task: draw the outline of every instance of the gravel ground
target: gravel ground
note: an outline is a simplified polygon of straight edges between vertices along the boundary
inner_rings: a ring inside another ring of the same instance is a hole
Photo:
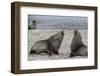
[[[59,55],[55,55],[49,56],[48,55],[44,53],[36,55],[35,54],[33,55],[29,55],[28,53],[28,60],[47,60],[62,59],[68,59],[71,52],[70,50],[70,46],[73,36],[73,30],[64,30],[65,35],[64,36],[61,46],[58,51],[59,51]],[[28,39],[28,52],[30,52],[30,50],[33,44],[38,41],[41,40],[47,39],[51,36],[55,34],[61,30],[29,30],[28,33],[29,33],[28,36],[29,34]],[[83,43],[86,45],[88,45],[88,37],[87,32],[89,31],[85,30],[79,30],[79,31],[81,34]],[[87,58],[85,57],[73,57],[76,58]]]

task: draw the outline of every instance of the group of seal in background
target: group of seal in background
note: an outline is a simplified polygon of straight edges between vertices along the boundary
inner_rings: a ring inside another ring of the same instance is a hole
[[[42,40],[35,42],[31,49],[30,54],[30,55],[33,54],[48,53],[46,54],[51,55],[55,54],[59,55],[59,52],[58,51],[61,45],[64,35],[64,31],[61,31],[56,34],[52,36],[45,40]],[[80,56],[87,56],[88,55],[87,50],[87,46],[84,44],[83,44],[81,36],[79,31],[75,30],[74,31],[74,35],[71,43],[71,47],[69,48],[71,48],[71,52],[69,56],[69,57]]]

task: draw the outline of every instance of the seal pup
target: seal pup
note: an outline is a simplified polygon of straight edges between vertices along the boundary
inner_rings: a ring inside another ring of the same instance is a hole
[[[83,44],[80,32],[76,30],[74,30],[74,34],[71,44],[71,52],[70,57],[79,56],[87,56],[88,54],[87,50],[88,50],[87,46],[84,44]]]

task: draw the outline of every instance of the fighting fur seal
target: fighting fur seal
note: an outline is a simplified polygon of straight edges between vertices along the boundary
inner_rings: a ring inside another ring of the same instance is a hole
[[[75,30],[74,29],[74,34],[71,44],[71,52],[70,57],[79,56],[87,56],[88,55],[87,50],[88,50],[86,45],[84,44],[83,44],[81,36],[79,31]]]
[[[61,31],[56,34],[52,36],[45,40],[42,40],[35,42],[31,49],[30,54],[34,54],[47,53],[49,55],[55,54],[59,54],[58,49],[60,48],[62,40],[63,40],[64,35],[64,31]]]

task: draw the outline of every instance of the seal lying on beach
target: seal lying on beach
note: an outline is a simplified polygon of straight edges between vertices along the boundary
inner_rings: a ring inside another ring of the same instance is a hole
[[[74,29],[74,34],[71,44],[71,52],[70,57],[79,56],[87,56],[88,54],[88,52],[87,54],[88,50],[87,46],[83,44],[81,36],[79,31],[75,30]]]
[[[59,54],[58,49],[60,48],[62,40],[63,40],[64,35],[64,31],[61,31],[56,34],[45,40],[42,40],[35,42],[31,49],[30,54],[34,54],[47,53],[49,55],[55,54]]]

